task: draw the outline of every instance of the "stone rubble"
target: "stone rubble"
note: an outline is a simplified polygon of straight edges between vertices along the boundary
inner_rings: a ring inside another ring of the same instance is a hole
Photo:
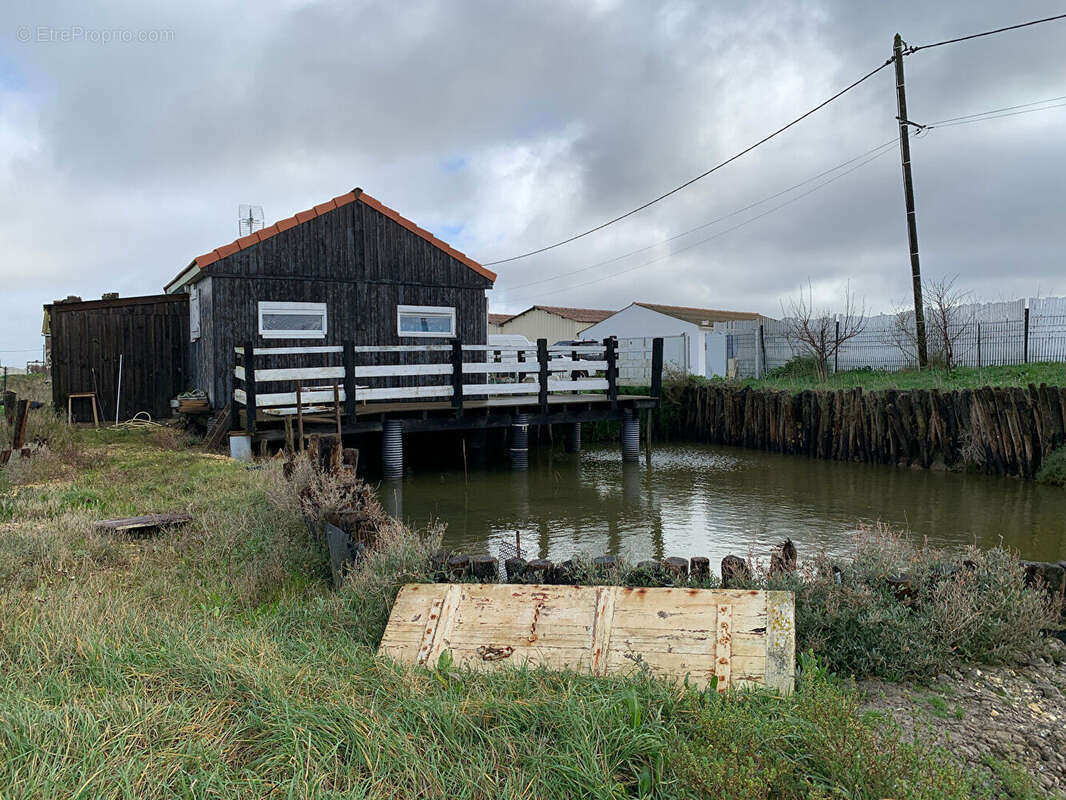
[[[1043,789],[1055,796],[1066,797],[1066,645],[1058,638],[1047,638],[1045,652],[1028,663],[994,667],[971,665],[937,677],[926,685],[865,680],[859,684],[865,710],[891,715],[909,737],[933,738],[963,762],[988,771],[985,758],[992,757],[1027,769]]]

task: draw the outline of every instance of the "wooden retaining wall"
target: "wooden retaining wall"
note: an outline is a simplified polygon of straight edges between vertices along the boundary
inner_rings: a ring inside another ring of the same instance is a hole
[[[974,468],[992,474],[1033,477],[1049,453],[1066,440],[1066,388],[1030,385],[1026,388],[984,388],[972,390],[886,390],[866,393],[862,389],[792,392],[718,386],[684,387],[665,402],[673,406],[664,415],[668,436],[827,459],[925,467]]]

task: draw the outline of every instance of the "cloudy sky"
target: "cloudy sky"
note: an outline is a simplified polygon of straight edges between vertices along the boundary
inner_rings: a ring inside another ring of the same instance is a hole
[[[39,349],[41,305],[59,296],[156,293],[194,257],[236,237],[238,203],[262,204],[268,223],[359,186],[483,263],[502,259],[570,236],[630,209],[714,165],[886,60],[897,29],[910,44],[921,44],[1063,12],[1052,2],[684,2],[300,2],[129,2],[3,3],[0,63],[0,361],[19,365]],[[782,300],[810,281],[819,297],[832,297],[847,280],[872,310],[890,310],[908,297],[909,272],[898,149],[872,150],[895,137],[894,80],[889,69],[760,149],[658,205],[577,243],[500,266],[492,310],[515,311],[534,303],[616,308],[635,300],[779,313]],[[1063,188],[1066,184],[1066,107],[934,129],[913,144],[922,268],[929,278],[959,274],[959,284],[988,300],[1066,293]],[[910,118],[925,123],[1054,98],[1066,102],[1066,21],[917,53],[906,60]]]

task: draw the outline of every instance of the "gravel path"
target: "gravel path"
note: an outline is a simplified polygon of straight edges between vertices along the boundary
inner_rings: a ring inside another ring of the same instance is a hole
[[[928,685],[866,681],[860,683],[865,709],[891,715],[909,736],[934,737],[959,758],[994,773],[988,762],[1014,764],[1027,770],[1051,796],[1066,797],[1066,646],[1060,639],[1048,638],[1046,654],[1028,663],[1005,667],[969,667],[939,676]]]

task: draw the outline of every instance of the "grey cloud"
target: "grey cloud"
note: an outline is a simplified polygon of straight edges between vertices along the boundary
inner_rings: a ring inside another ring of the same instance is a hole
[[[173,30],[173,41],[156,45],[18,44],[11,35],[0,48],[0,141],[20,136],[27,145],[0,157],[0,277],[11,290],[0,329],[0,349],[38,343],[39,304],[74,291],[89,297],[116,287],[125,294],[156,291],[192,257],[235,237],[236,204],[257,201],[275,219],[360,185],[428,228],[460,230],[452,244],[482,261],[531,249],[596,224],[705,169],[887,58],[895,30],[917,44],[1057,12],[1048,2],[867,4],[833,0],[793,3],[504,3],[471,1],[447,3],[291,2],[230,5],[185,3],[165,11],[139,3],[8,8],[7,23]],[[879,309],[906,296],[908,271],[898,160],[895,152],[763,219],[641,270],[619,273],[666,251],[662,249],[559,281],[512,292],[508,287],[593,264],[687,229],[786,187],[894,136],[893,82],[887,69],[847,97],[743,160],[625,223],[544,255],[502,266],[491,303],[511,311],[535,301],[615,307],[640,299],[779,312],[781,298],[809,279],[826,286],[847,281]],[[1066,109],[937,131],[914,144],[922,259],[928,274],[961,274],[963,283],[985,297],[1058,291],[1066,232],[1059,221]],[[919,53],[907,61],[912,117],[925,121],[1064,94],[1060,61],[1065,28],[1053,25]],[[709,230],[708,234],[765,210],[761,207]]]

